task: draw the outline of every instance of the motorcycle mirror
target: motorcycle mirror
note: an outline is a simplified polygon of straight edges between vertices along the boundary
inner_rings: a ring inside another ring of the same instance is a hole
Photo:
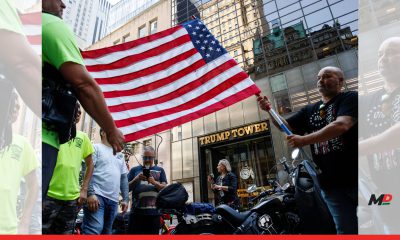
[[[252,193],[256,191],[257,190],[257,186],[254,184],[250,185],[247,189],[247,192],[250,193]]]
[[[299,156],[300,150],[301,149],[297,148],[293,150],[291,154],[291,158],[294,160]]]

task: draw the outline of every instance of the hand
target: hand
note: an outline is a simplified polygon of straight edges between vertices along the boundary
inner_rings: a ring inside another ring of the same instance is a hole
[[[295,135],[294,134],[286,137],[287,140],[290,147],[291,146],[293,148],[303,147],[303,146],[307,145],[306,139],[305,136]]]
[[[140,180],[141,181],[145,181],[148,179],[142,174],[144,173],[139,173],[134,179],[135,183],[136,182]]]
[[[220,185],[215,185],[214,183],[213,187],[214,185],[214,190],[222,190],[222,186]]]
[[[96,195],[92,195],[88,197],[87,200],[88,209],[93,212],[96,212],[98,210],[99,206],[99,204],[100,204],[98,199],[97,199]]]
[[[18,234],[26,235],[29,234],[29,223],[20,222],[18,225]]]
[[[151,176],[147,179],[150,184],[155,185],[157,184],[157,182],[154,178],[154,177]]]
[[[107,139],[109,143],[113,149],[113,152],[114,156],[117,152],[121,152],[123,149],[125,141],[124,137],[121,131],[116,128],[109,132],[106,132]]]
[[[83,188],[80,192],[80,197],[78,199],[78,203],[77,201],[78,206],[82,206],[85,202],[86,204],[87,198],[87,190],[83,190]]]
[[[122,213],[125,213],[127,211],[128,207],[128,203],[127,203],[124,201],[122,201],[120,205]]]
[[[214,181],[213,177],[210,175],[208,175],[208,179],[207,177],[208,182],[213,183]]]
[[[257,99],[258,103],[260,108],[265,111],[269,111],[271,108],[271,104],[266,96],[262,97],[260,95]]]

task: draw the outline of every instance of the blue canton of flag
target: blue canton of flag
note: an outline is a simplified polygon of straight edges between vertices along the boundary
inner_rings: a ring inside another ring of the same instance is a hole
[[[222,46],[219,42],[210,32],[204,24],[198,19],[195,19],[190,21],[183,24],[182,25],[188,32],[194,45],[197,50],[202,56],[204,60],[208,63],[212,61],[221,56],[227,52]]]

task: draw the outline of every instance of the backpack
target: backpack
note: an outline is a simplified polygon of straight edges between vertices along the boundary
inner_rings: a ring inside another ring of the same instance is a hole
[[[175,183],[167,186],[160,191],[157,196],[156,200],[156,204],[157,208],[164,209],[177,209],[184,208],[185,204],[188,199],[188,194],[186,190],[181,183]]]

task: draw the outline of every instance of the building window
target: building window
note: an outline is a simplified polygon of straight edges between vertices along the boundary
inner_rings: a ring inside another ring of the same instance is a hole
[[[144,146],[151,146],[152,142],[152,140],[150,139],[146,140],[144,140],[143,143]]]
[[[123,43],[127,42],[130,35],[130,33],[127,34],[122,37],[122,43]]]
[[[156,19],[150,22],[150,34],[153,34],[157,32],[157,19]]]
[[[144,26],[139,27],[138,32],[138,36],[139,38],[144,37],[147,35],[146,29],[146,25],[142,25]]]
[[[131,146],[131,152],[134,156],[135,155],[139,154],[139,150],[140,144],[138,143],[133,143]]]

